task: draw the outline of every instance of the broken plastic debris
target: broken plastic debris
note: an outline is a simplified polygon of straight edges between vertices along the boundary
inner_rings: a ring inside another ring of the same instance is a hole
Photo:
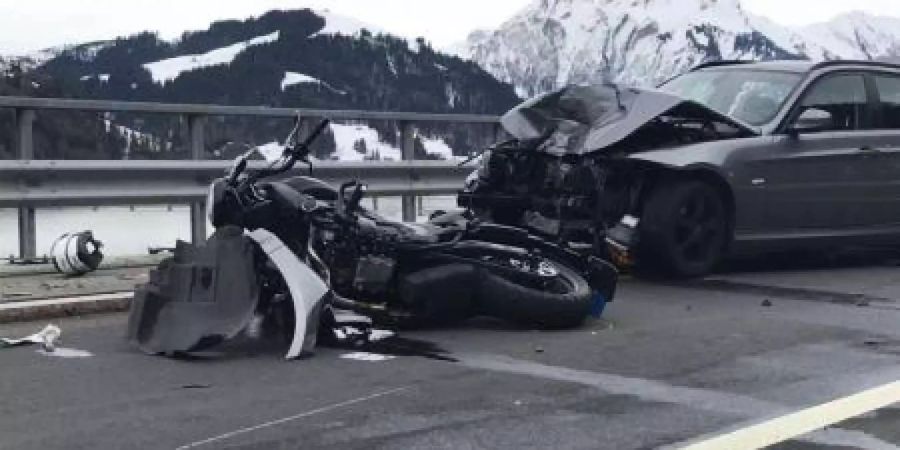
[[[104,256],[101,250],[104,245],[99,241],[95,240],[92,231],[84,231],[75,233],[65,233],[54,241],[50,250],[53,264],[57,271],[68,276],[79,276],[97,270]]]
[[[369,336],[369,341],[372,342],[378,341],[392,337],[396,334],[393,331],[380,329],[371,329]]]
[[[0,338],[0,347],[12,347],[26,345],[40,344],[45,352],[53,352],[56,348],[56,342],[59,338],[61,334],[61,329],[53,324],[47,326],[39,332],[19,339]]]

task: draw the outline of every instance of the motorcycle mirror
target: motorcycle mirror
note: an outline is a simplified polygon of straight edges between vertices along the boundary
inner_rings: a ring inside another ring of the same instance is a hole
[[[228,175],[229,180],[233,182],[236,181],[240,174],[246,169],[248,164],[248,160],[252,154],[256,150],[254,148],[236,158]]]
[[[366,185],[361,183],[357,183],[353,193],[348,203],[348,207],[351,211],[357,209],[365,192],[367,189]]]

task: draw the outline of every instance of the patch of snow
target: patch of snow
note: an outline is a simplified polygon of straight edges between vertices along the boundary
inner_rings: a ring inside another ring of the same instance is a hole
[[[325,25],[323,29],[311,36],[312,37],[320,35],[335,35],[358,36],[362,30],[366,30],[374,34],[391,34],[381,28],[358,20],[354,18],[334,13],[327,9],[313,11],[314,13],[325,20]]]
[[[110,74],[101,74],[97,75],[91,74],[92,75],[87,75],[80,77],[80,81],[84,82],[89,80],[96,79],[103,83],[107,83],[108,82],[110,78]]]
[[[455,108],[458,101],[460,97],[459,94],[454,87],[453,84],[448,82],[445,86],[445,93],[447,100],[447,105],[451,108]]]
[[[827,22],[815,24],[802,28],[798,31],[810,41],[818,43],[832,52],[834,57],[846,59],[875,59],[900,56],[900,18],[871,15],[857,11],[842,14]]]
[[[283,156],[285,146],[276,141],[272,142],[261,145],[256,148],[258,153],[265,158],[266,161],[271,162],[275,161],[279,159]]]
[[[284,78],[281,83],[281,88],[283,92],[287,87],[298,84],[309,84],[307,83],[318,84],[322,82],[318,79],[304,74],[293,72],[285,72]]]
[[[106,132],[108,133],[114,130],[125,139],[125,147],[122,151],[127,159],[131,152],[133,146],[137,141],[145,144],[149,150],[156,152],[160,152],[164,150],[170,150],[172,144],[148,133],[144,133],[122,125],[115,125],[109,118],[103,119]]]
[[[28,72],[40,66],[59,55],[63,50],[60,48],[50,48],[26,54],[12,55],[0,55],[0,71],[4,71],[10,69],[13,65],[17,65],[23,72]]]
[[[434,67],[443,72],[449,71],[447,70],[449,69],[445,66],[437,63],[434,63]]]
[[[154,82],[162,84],[172,81],[185,72],[207,67],[230,64],[238,55],[251,47],[276,42],[279,38],[281,32],[277,31],[272,33],[217,49],[202,54],[184,55],[142,65],[151,73]]]
[[[396,65],[393,59],[390,55],[386,55],[386,58],[389,69],[393,74],[395,76],[399,75],[397,70]]]
[[[330,127],[334,136],[336,147],[333,157],[341,161],[360,161],[368,159],[395,161],[403,160],[401,150],[382,141],[378,134],[377,130],[365,125],[352,125],[331,123]],[[361,139],[365,146],[365,155],[356,150],[356,145]]]
[[[327,9],[312,11],[326,22],[323,29],[310,36],[310,38],[325,35],[340,35],[354,37],[359,37],[362,31],[366,30],[373,35],[390,35],[396,38],[405,40],[410,51],[416,53],[420,51],[419,46],[415,39],[409,36],[401,36],[390,32],[382,28],[359,20],[354,18],[334,13]]]
[[[432,155],[436,155],[445,160],[453,160],[459,158],[453,155],[453,150],[442,138],[424,138],[423,136],[422,141],[426,153]]]
[[[323,81],[305,74],[294,72],[285,72],[285,75],[281,83],[281,89],[282,91],[291,86],[299,84],[317,84],[341,95],[346,95],[347,91],[340,90],[333,87],[329,84]]]

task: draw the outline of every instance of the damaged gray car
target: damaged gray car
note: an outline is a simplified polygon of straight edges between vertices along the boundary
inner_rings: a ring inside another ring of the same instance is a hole
[[[729,255],[792,249],[828,249],[848,245],[883,245],[897,243],[900,228],[900,66],[873,62],[719,62],[701,66],[653,90],[618,87],[614,85],[570,86],[526,101],[503,116],[502,125],[512,139],[489,148],[459,196],[459,203],[492,220],[535,230],[578,248],[604,254],[616,262],[688,277],[706,274]]]

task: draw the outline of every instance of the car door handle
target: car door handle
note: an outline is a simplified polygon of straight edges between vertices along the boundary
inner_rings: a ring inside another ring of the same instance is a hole
[[[860,151],[864,153],[879,153],[882,151],[879,149],[874,147],[868,146],[864,146],[859,148]]]

